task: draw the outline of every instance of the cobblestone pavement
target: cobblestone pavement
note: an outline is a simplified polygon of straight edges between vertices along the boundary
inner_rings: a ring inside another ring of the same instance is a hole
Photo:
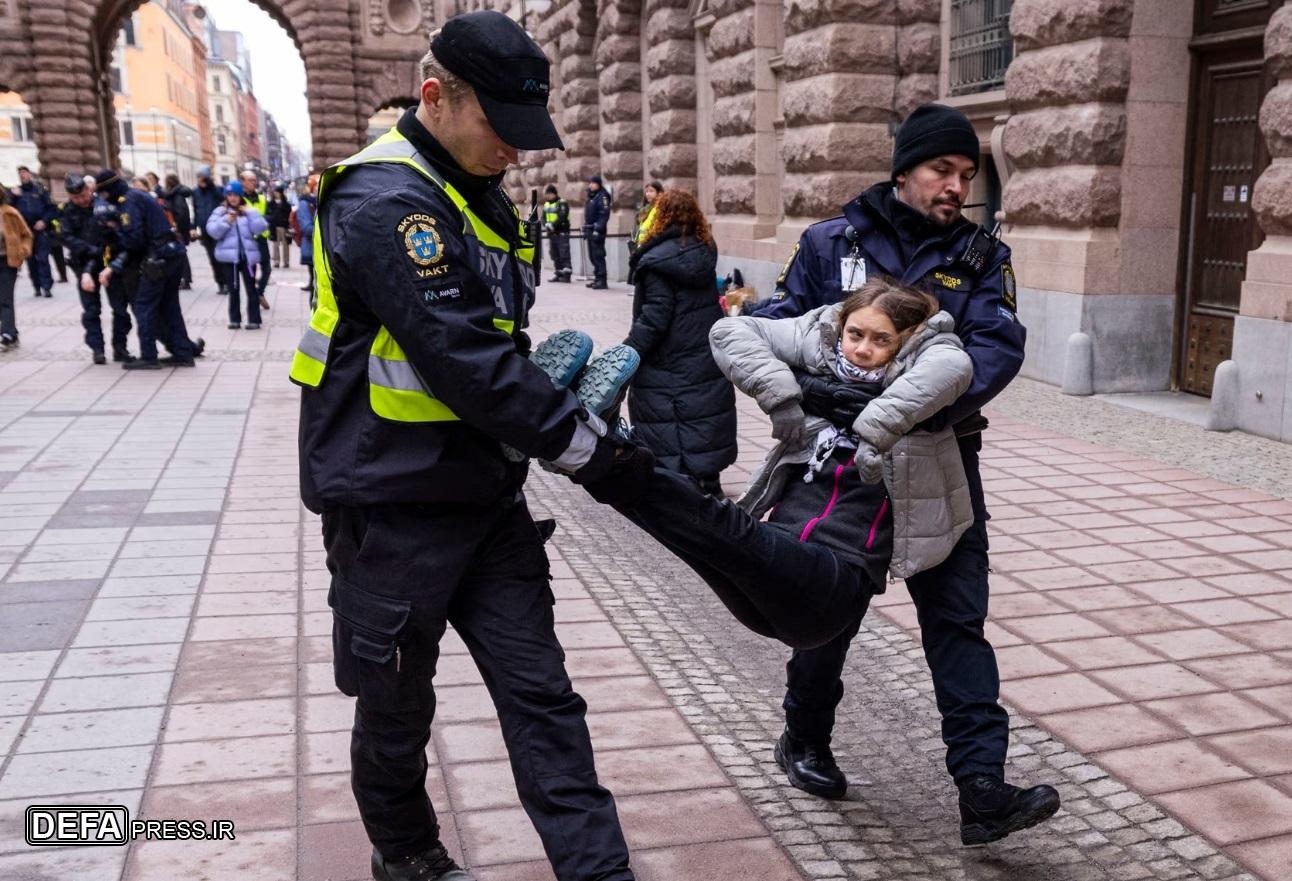
[[[1068,401],[1031,387],[1038,423],[1018,421],[1010,397],[997,412],[984,470],[993,502],[994,634],[1013,715],[1012,770],[1016,777],[1059,785],[1066,808],[1052,823],[984,849],[961,849],[928,679],[904,590],[894,585],[869,617],[850,657],[837,751],[854,784],[845,802],[821,802],[783,785],[771,758],[786,650],[739,630],[688,569],[567,481],[536,471],[530,497],[561,520],[552,548],[559,627],[577,686],[588,699],[601,772],[617,795],[642,879],[1138,879],[1292,878],[1292,607],[1292,506],[1199,475],[1209,436],[1176,433],[1169,467],[1124,452],[1113,438],[1096,447],[1056,430]],[[55,287],[55,300],[18,299],[23,348],[0,356],[0,837],[0,878],[363,879],[367,850],[344,779],[349,703],[330,686],[326,582],[316,524],[295,499],[295,392],[283,376],[304,317],[296,270],[279,274],[265,332],[228,331],[209,285],[187,297],[186,311],[211,351],[198,369],[142,375],[89,366],[69,288]],[[460,643],[450,637],[438,681],[442,710],[431,752],[431,791],[445,818],[447,842],[487,881],[551,878],[511,787],[486,695]],[[124,803],[147,817],[235,818],[239,841],[219,848],[154,842],[133,847],[31,851],[19,839],[22,808],[44,801]],[[629,302],[622,289],[596,294],[575,286],[548,286],[533,333],[585,326],[604,344],[623,338]],[[762,457],[767,430],[760,414],[742,404],[742,458],[723,478],[734,493]],[[1116,410],[1122,423],[1154,418]]]

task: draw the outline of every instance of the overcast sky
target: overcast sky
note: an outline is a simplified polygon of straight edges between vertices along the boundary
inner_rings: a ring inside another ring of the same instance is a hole
[[[306,80],[303,62],[292,40],[276,21],[249,0],[203,0],[203,5],[221,30],[242,32],[251,56],[253,87],[260,106],[271,113],[280,129],[294,146],[310,151],[311,139],[307,100],[305,96]]]

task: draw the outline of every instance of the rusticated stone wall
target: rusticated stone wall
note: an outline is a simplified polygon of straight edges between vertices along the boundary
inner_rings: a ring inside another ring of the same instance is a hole
[[[897,120],[904,119],[916,106],[937,100],[939,96],[939,82],[942,0],[899,0],[897,7],[899,28],[897,34],[897,67],[900,78],[897,83],[893,105]]]
[[[1292,2],[1277,10],[1273,15],[1265,33],[1265,56],[1271,72],[1279,81],[1265,98],[1260,111],[1260,126],[1272,159],[1271,164],[1258,179],[1254,187],[1253,209],[1266,236],[1292,237]],[[1292,303],[1286,304],[1282,320],[1292,321]]]
[[[714,96],[712,115],[713,141],[712,151],[714,174],[714,206],[717,214],[752,215],[756,214],[756,123],[755,4],[746,0],[715,0],[708,5],[714,19],[704,46],[709,62],[709,76]]]
[[[697,168],[696,140],[697,132],[694,30],[687,0],[647,0],[645,23],[646,45],[644,75],[646,101],[648,106],[649,148],[645,153],[646,178],[665,181],[671,186],[696,190]]]
[[[788,217],[808,218],[830,216],[865,187],[888,176],[892,143],[888,124],[895,119],[894,102],[899,79],[898,56],[898,4],[890,0],[790,0],[787,6],[782,95],[785,130],[783,149],[785,172],[782,188],[784,211]],[[917,51],[911,51],[913,86],[917,81],[914,68],[927,68],[927,58],[916,61]],[[913,47],[919,41],[914,20],[907,35]],[[931,4],[910,2],[903,6],[927,6]]]
[[[69,169],[90,169],[118,163],[116,133],[106,64],[123,20],[142,4],[143,0],[9,0],[10,16],[0,20],[0,43],[6,48],[0,61],[0,82],[22,93],[31,110],[41,168],[55,181]],[[416,63],[427,46],[426,35],[435,25],[434,5],[428,0],[416,7],[421,17],[413,20],[404,6],[397,21],[387,21],[387,6],[362,0],[254,0],[285,28],[300,50],[306,70],[315,166],[336,162],[362,145],[370,113],[384,104],[416,96],[418,79]]]
[[[1017,0],[1009,21],[1017,55],[1007,71],[1006,92],[1013,112],[1005,131],[1004,146],[1016,169],[1003,194],[1004,211],[1012,224],[1089,228],[1117,226],[1121,212],[1120,169],[1126,142],[1126,97],[1130,83],[1131,61],[1128,40],[1131,24],[1133,0]]]
[[[536,151],[521,157],[524,164],[521,175],[526,187],[540,187],[553,182],[560,188],[562,196],[574,204],[583,203],[586,179],[601,170],[601,135],[600,91],[594,55],[597,30],[597,10],[595,0],[567,0],[553,6],[537,27],[536,37],[551,61],[553,68],[553,93],[549,104],[561,133],[565,151]]]
[[[619,208],[634,205],[642,200],[643,158],[641,33],[642,17],[641,0],[607,0],[600,6],[594,55],[597,71],[599,96],[601,173],[614,195]]]

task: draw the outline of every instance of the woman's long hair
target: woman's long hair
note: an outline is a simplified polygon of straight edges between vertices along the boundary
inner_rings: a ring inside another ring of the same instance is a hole
[[[645,244],[671,226],[679,227],[684,242],[690,236],[708,245],[713,245],[713,236],[708,222],[703,213],[695,196],[685,189],[671,189],[665,191],[658,196],[654,204],[654,216],[650,226],[641,238],[641,243]]]

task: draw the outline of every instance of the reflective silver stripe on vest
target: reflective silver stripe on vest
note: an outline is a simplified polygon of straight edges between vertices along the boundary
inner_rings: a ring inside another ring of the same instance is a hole
[[[380,159],[410,159],[442,188],[445,183],[443,177],[421,155],[410,141],[401,139],[382,143],[374,143],[340,165],[347,166]]]
[[[313,328],[308,327],[297,348],[306,355],[318,361],[326,363],[329,351],[330,337]]]
[[[375,355],[370,355],[368,361],[369,383],[390,389],[428,393],[426,385],[410,362],[385,359]]]

